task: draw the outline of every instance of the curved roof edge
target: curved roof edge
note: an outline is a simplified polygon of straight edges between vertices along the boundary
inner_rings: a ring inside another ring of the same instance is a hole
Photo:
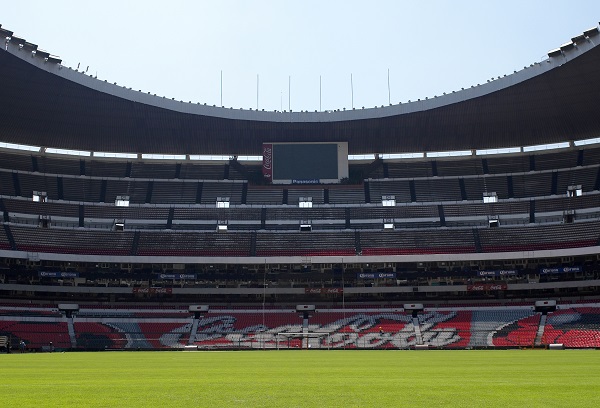
[[[289,122],[312,123],[346,121],[382,118],[430,110],[490,94],[523,82],[557,68],[600,45],[600,41],[593,40],[599,33],[598,27],[594,27],[575,37],[571,41],[548,53],[548,58],[541,62],[536,62],[521,70],[480,85],[438,96],[421,100],[382,107],[314,112],[304,111],[284,112],[210,106],[205,104],[179,101],[143,92],[98,79],[81,71],[63,66],[61,59],[39,49],[37,45],[28,42],[24,39],[17,37],[10,31],[0,28],[0,34],[7,36],[3,50],[40,69],[93,90],[134,102],[182,113],[228,119],[271,122]]]

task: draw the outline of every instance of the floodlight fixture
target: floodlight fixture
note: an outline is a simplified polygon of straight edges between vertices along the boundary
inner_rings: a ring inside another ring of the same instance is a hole
[[[562,56],[562,50],[559,48],[558,48],[548,51],[547,55],[551,58],[560,56],[561,54]]]
[[[600,32],[598,28],[599,27],[594,27],[584,31],[583,34],[587,37],[593,37],[599,34]]]
[[[13,32],[9,30],[1,28],[0,29],[0,35],[5,37],[7,39],[5,40],[10,40],[13,34]]]
[[[26,40],[22,38],[12,35],[11,36],[11,41],[13,41],[19,44],[20,45],[22,45],[26,43]]]
[[[23,45],[23,46],[26,50],[30,50],[33,51],[37,50],[38,46],[38,45],[29,42],[25,42]]]
[[[59,57],[50,55],[48,58],[48,62],[59,64],[63,63],[62,62],[62,59]]]
[[[574,48],[574,43],[571,41],[560,46],[560,49],[563,51],[568,51]]]

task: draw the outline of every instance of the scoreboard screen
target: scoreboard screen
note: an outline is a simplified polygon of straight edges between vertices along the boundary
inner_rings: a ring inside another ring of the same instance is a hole
[[[324,142],[320,143],[263,143],[263,175],[273,183],[290,184],[305,184],[336,183],[348,176],[348,149],[347,142]]]

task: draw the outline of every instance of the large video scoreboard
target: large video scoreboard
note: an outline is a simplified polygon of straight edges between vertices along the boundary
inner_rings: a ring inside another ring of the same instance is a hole
[[[348,142],[319,142],[317,143],[263,143],[263,174],[265,178],[276,184],[306,184],[339,183],[341,179],[348,177]]]

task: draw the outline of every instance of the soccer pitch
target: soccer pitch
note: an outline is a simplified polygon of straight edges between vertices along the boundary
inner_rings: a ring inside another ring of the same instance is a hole
[[[2,406],[7,407],[338,407],[594,407],[600,406],[600,351],[591,350],[415,351],[358,351],[289,350],[285,351],[181,352],[97,352],[0,355],[0,391]]]

